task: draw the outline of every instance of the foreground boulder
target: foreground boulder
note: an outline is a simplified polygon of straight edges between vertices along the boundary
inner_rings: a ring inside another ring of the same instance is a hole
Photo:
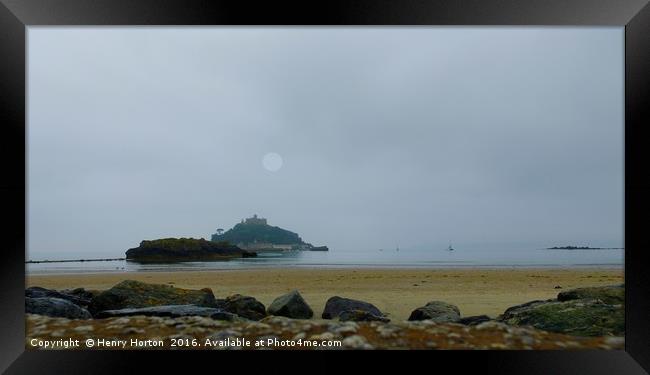
[[[87,306],[90,302],[92,298],[85,294],[79,293],[79,291],[75,292],[75,293],[63,291],[61,292],[40,287],[30,287],[25,290],[25,297],[34,298],[57,298],[66,300],[75,304],[79,306]]]
[[[266,309],[264,305],[253,297],[240,295],[239,293],[226,298],[222,306],[225,311],[232,313],[251,320],[260,320],[266,316]],[[219,303],[220,307],[221,303]]]
[[[188,316],[200,316],[209,317],[217,320],[234,321],[238,319],[237,315],[222,310],[222,309],[192,305],[166,305],[162,306],[158,306],[142,308],[134,308],[115,310],[107,310],[97,313],[95,318],[105,318],[129,316],[139,316],[137,315],[148,316],[175,317]]]
[[[625,294],[624,285],[615,285],[613,286],[579,288],[559,293],[557,297],[558,301],[565,301],[581,299],[597,299],[607,304],[616,305],[625,303]]]
[[[62,293],[74,296],[79,298],[85,300],[91,301],[99,292],[97,291],[93,291],[87,290],[83,288],[76,288],[72,289],[67,289],[61,290],[61,294]]]
[[[206,307],[217,307],[217,303],[212,291],[210,289],[192,290],[177,288],[168,285],[156,284],[149,284],[137,281],[130,280],[126,280],[97,295],[91,302],[89,306],[89,311],[94,315],[101,311],[108,310],[117,310],[127,308],[138,308],[165,305],[178,305],[191,304]]]
[[[275,299],[268,308],[268,313],[272,315],[281,316],[297,319],[310,319],[313,315],[313,311],[296,289]]]
[[[71,319],[88,319],[92,318],[91,314],[85,309],[65,299],[49,297],[35,298],[25,297],[25,312],[28,313],[48,316],[53,317],[59,317]]]
[[[516,326],[530,326],[547,331],[579,336],[624,336],[625,316],[623,306],[607,304],[600,300],[594,299],[577,299],[579,300],[558,301],[554,300],[548,301],[534,301],[507,309],[497,320]]]
[[[385,316],[378,308],[371,304],[363,301],[356,300],[334,296],[327,301],[322,314],[322,319],[332,319],[338,317],[343,311],[356,310],[364,311],[376,316]]]
[[[359,310],[345,310],[338,315],[340,321],[354,321],[358,322],[365,321],[375,321],[388,322],[391,320],[383,316],[379,316],[371,313],[367,311]]]
[[[479,316],[474,316],[464,317],[458,320],[458,323],[461,324],[465,325],[472,326],[491,321],[493,320],[488,316],[486,315],[477,315]]]
[[[441,301],[431,301],[424,306],[416,309],[412,312],[408,320],[413,321],[429,320],[440,323],[447,322],[458,322],[460,319],[460,312],[457,306]]]

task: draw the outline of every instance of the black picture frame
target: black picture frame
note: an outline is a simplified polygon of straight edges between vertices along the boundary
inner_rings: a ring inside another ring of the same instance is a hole
[[[422,361],[433,364],[441,370],[451,365],[455,373],[477,366],[481,372],[543,374],[641,374],[650,369],[650,273],[645,271],[649,264],[643,251],[650,251],[650,241],[645,231],[650,204],[649,168],[647,162],[648,148],[643,144],[649,140],[650,76],[650,7],[647,0],[389,0],[269,1],[135,0],[0,0],[0,145],[1,175],[0,194],[4,219],[0,230],[3,240],[0,280],[0,333],[0,369],[12,373],[109,373],[132,372],[150,368],[153,361],[186,371],[189,363],[217,365],[220,361],[231,362],[233,353],[184,352],[42,351],[25,351],[24,295],[25,281],[26,210],[26,64],[26,27],[44,25],[532,25],[625,26],[625,238],[626,336],[625,351],[534,351],[408,352]],[[370,364],[390,364],[394,355],[355,352],[353,360],[346,368],[363,368]],[[350,353],[300,353],[308,358],[332,356],[333,360],[319,359],[318,369],[343,366],[339,361],[344,354],[349,363]],[[244,361],[246,368],[275,361],[277,353],[259,352],[237,357],[261,359]]]

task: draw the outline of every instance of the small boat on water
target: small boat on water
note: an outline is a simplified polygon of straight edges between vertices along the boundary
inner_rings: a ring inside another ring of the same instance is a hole
[[[450,243],[447,250],[450,251],[454,251],[453,247],[452,247],[451,243]]]

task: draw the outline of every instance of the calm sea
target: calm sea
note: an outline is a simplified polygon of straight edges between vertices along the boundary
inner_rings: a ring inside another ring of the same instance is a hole
[[[98,261],[26,264],[28,273],[34,274],[67,273],[124,272],[159,271],[218,270],[227,270],[261,268],[421,268],[480,267],[499,268],[522,267],[568,268],[575,267],[624,267],[624,250],[619,249],[595,250],[550,250],[520,247],[504,248],[472,247],[457,247],[453,252],[445,249],[422,249],[416,250],[400,249],[361,251],[331,249],[327,252],[314,252],[310,251],[260,254],[257,258],[234,259],[229,261],[172,263],[162,264],[140,264],[128,261]]]

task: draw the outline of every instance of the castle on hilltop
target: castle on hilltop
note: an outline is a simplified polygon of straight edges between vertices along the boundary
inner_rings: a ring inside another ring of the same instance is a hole
[[[329,250],[325,246],[315,247],[308,243],[304,242],[297,233],[275,226],[268,225],[267,219],[260,217],[256,214],[251,217],[243,219],[232,228],[227,231],[220,229],[211,237],[211,241],[218,242],[228,242],[235,245],[241,249],[255,252],[266,251],[283,251],[302,250],[325,251]]]
[[[242,219],[242,224],[264,225],[268,225],[267,223],[267,219],[263,218],[258,218],[257,214],[254,214],[253,217],[244,219]]]

